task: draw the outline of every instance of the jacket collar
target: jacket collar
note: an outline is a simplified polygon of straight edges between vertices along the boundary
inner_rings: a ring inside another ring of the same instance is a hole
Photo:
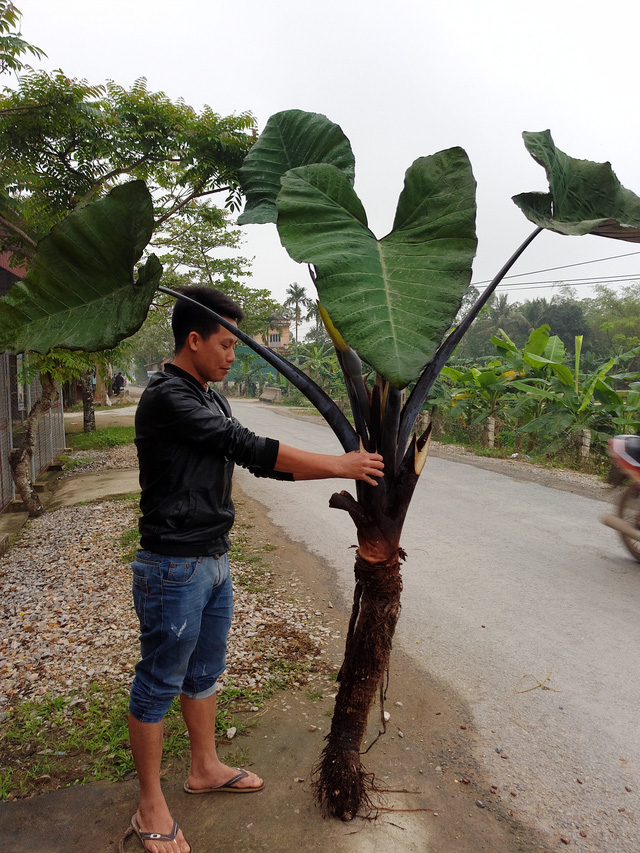
[[[172,363],[167,363],[164,367],[164,372],[178,377],[187,381],[203,392],[209,389],[204,388],[200,382],[191,374]]]
[[[172,363],[167,363],[164,367],[164,372],[182,379],[190,383],[202,393],[207,394],[214,399],[221,408],[224,415],[230,417],[231,411],[230,407],[225,397],[214,389],[209,386],[205,389],[197,379],[191,374]]]

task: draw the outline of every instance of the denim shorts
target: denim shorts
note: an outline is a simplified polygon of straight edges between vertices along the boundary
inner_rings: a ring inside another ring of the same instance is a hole
[[[136,666],[129,707],[132,715],[141,722],[154,723],[162,720],[176,695],[182,693],[190,698],[207,698],[216,692],[217,679],[225,670],[227,638],[233,611],[233,593],[229,570],[228,555],[197,557],[172,557],[139,550],[132,564],[134,605],[140,624],[141,660]]]

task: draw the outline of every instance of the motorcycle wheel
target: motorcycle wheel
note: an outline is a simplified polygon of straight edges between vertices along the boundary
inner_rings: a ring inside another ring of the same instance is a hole
[[[618,507],[618,511],[619,517],[640,530],[640,487],[634,484],[626,488],[621,496]],[[633,557],[640,562],[640,540],[621,534],[624,544]]]

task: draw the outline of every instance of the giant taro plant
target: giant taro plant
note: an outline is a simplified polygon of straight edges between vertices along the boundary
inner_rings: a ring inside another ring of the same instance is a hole
[[[402,549],[400,539],[406,512],[427,457],[430,429],[414,435],[414,424],[442,367],[499,282],[534,237],[544,228],[563,234],[593,234],[640,242],[640,199],[619,184],[609,165],[576,160],[556,149],[548,132],[524,134],[526,147],[547,172],[551,191],[518,195],[514,200],[537,228],[514,253],[457,328],[451,326],[469,284],[475,248],[475,183],[465,151],[457,147],[418,159],[407,172],[391,233],[379,241],[367,226],[366,213],[354,190],[354,157],[343,131],[324,116],[295,110],[272,116],[239,172],[247,203],[239,224],[276,222],[283,245],[296,261],[307,264],[317,288],[321,311],[343,371],[353,414],[353,427],[326,393],[296,367],[217,317],[304,393],[324,416],[347,452],[362,447],[384,455],[384,477],[377,487],[358,482],[355,494],[344,491],[331,497],[330,505],[348,512],[357,529],[356,588],[332,724],[317,770],[316,795],[332,814],[347,820],[372,806],[373,777],[362,766],[360,749],[371,707],[378,692],[381,700],[394,631],[400,611]],[[54,345],[98,350],[129,334],[143,322],[156,277],[155,262],[134,282],[133,268],[138,256],[138,239],[108,249],[100,240],[101,226],[92,227],[100,264],[111,266],[110,250],[128,265],[128,272],[116,279],[93,274],[91,251],[67,232],[43,261],[47,277],[29,274],[0,303],[0,349],[46,351]],[[151,200],[137,181],[128,191],[151,212]],[[76,215],[90,216],[92,204]],[[111,219],[103,227],[114,233]],[[405,400],[404,388],[413,387]]]

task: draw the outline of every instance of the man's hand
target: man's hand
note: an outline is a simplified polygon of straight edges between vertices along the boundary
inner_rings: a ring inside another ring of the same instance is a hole
[[[353,451],[343,455],[340,460],[345,469],[343,475],[345,478],[363,481],[371,485],[378,485],[376,478],[380,478],[384,476],[384,465],[383,458],[380,454],[363,451]]]
[[[306,480],[332,478],[361,480],[372,485],[377,485],[376,480],[383,476],[384,463],[382,455],[363,451],[353,451],[339,456],[311,453],[280,443],[275,467],[276,471],[288,472],[293,474],[295,480]]]

